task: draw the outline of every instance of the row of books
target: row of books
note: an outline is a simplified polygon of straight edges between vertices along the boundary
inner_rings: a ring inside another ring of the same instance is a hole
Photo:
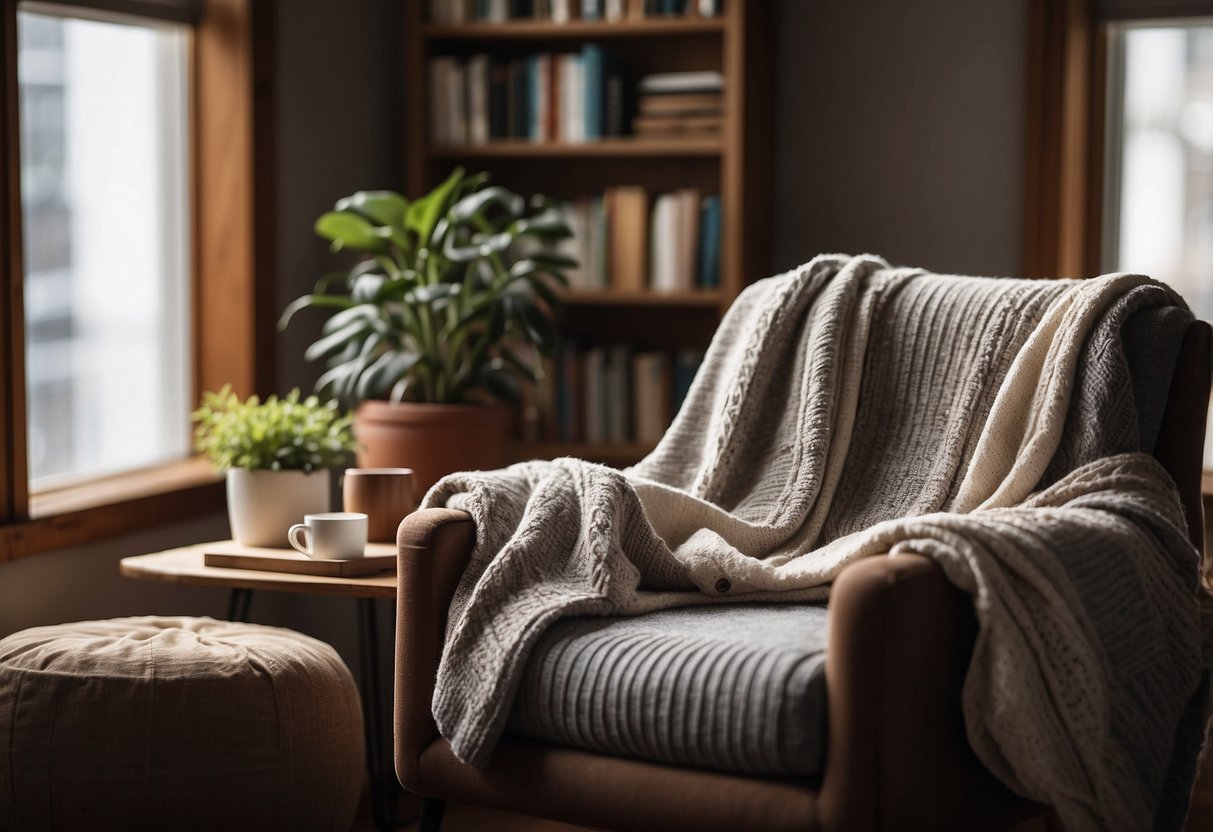
[[[586,346],[567,342],[559,355],[549,361],[544,378],[537,390],[537,419],[531,424],[531,440],[563,442],[656,444],[672,421],[688,391],[703,357],[702,351],[685,349],[674,352],[639,351],[626,344]]]
[[[499,22],[516,19],[543,20],[566,24],[575,19],[617,21],[627,18],[688,15],[703,17],[715,17],[721,13],[721,0],[429,0],[429,20],[435,23],[448,24],[472,21]]]
[[[720,246],[722,210],[720,196],[687,189],[652,196],[638,186],[619,186],[608,189],[602,196],[577,199],[561,205],[574,235],[562,244],[565,252],[579,261],[579,268],[569,271],[570,289],[595,290],[675,292],[717,288],[720,283]]]
[[[452,56],[435,57],[428,63],[431,141],[440,144],[484,143],[493,139],[522,138],[538,142],[558,141],[576,143],[624,134],[629,127],[623,76],[618,59],[594,43],[587,43],[578,53],[536,54],[502,61],[485,53],[471,56],[465,60]]]
[[[724,109],[724,77],[716,71],[653,74],[640,79],[637,114],[633,121],[633,133],[643,137],[718,136],[722,130]]]

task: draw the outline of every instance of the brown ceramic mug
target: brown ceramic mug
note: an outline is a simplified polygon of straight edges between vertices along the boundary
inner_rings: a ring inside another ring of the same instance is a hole
[[[402,519],[416,508],[413,491],[413,470],[406,468],[350,468],[345,471],[343,489],[344,511],[365,513],[368,517],[368,542],[395,542],[397,529]]]

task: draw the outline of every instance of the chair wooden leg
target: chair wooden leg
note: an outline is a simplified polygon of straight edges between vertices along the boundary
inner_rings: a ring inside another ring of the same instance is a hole
[[[446,800],[430,797],[424,797],[422,803],[417,832],[440,832]]]

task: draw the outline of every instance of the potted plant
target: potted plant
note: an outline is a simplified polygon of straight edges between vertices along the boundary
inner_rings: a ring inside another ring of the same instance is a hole
[[[329,468],[343,467],[351,459],[355,444],[351,429],[351,416],[340,412],[335,402],[323,403],[315,395],[302,400],[298,389],[283,397],[271,396],[262,402],[255,395],[242,402],[226,385],[220,392],[205,392],[200,408],[193,414],[196,447],[221,471],[227,471],[227,500],[233,540],[248,546],[286,547],[287,529],[306,514],[327,511],[330,506]]]
[[[392,191],[359,192],[341,200],[315,222],[316,233],[331,241],[332,251],[353,250],[362,256],[351,268],[326,276],[313,292],[294,301],[281,316],[280,329],[302,308],[324,308],[332,313],[305,358],[326,363],[315,390],[355,409],[354,425],[361,467],[411,467],[422,491],[453,470],[495,468],[506,462],[512,412],[500,403],[517,403],[523,383],[541,378],[541,356],[555,349],[557,332],[552,316],[559,306],[558,287],[568,284],[564,272],[577,262],[553,250],[554,243],[572,234],[560,211],[542,197],[526,199],[501,187],[487,185],[487,175],[467,176],[459,169],[427,195],[411,201]]]

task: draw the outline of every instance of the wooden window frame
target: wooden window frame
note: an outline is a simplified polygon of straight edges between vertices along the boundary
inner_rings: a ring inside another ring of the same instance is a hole
[[[191,48],[192,299],[194,400],[204,391],[230,384],[240,396],[269,390],[273,378],[274,295],[272,130],[272,4],[245,0],[208,0],[194,25]],[[20,167],[17,60],[17,0],[0,0],[0,203],[0,395],[0,562],[220,511],[225,503],[220,478],[203,459],[193,458],[31,496],[27,469]],[[143,4],[133,1],[125,5],[134,12]]]
[[[1108,22],[1153,21],[1213,16],[1213,0],[1030,0],[1028,18],[1026,176],[1023,272],[1030,277],[1088,277],[1104,272],[1103,243],[1107,96],[1110,67]]]

